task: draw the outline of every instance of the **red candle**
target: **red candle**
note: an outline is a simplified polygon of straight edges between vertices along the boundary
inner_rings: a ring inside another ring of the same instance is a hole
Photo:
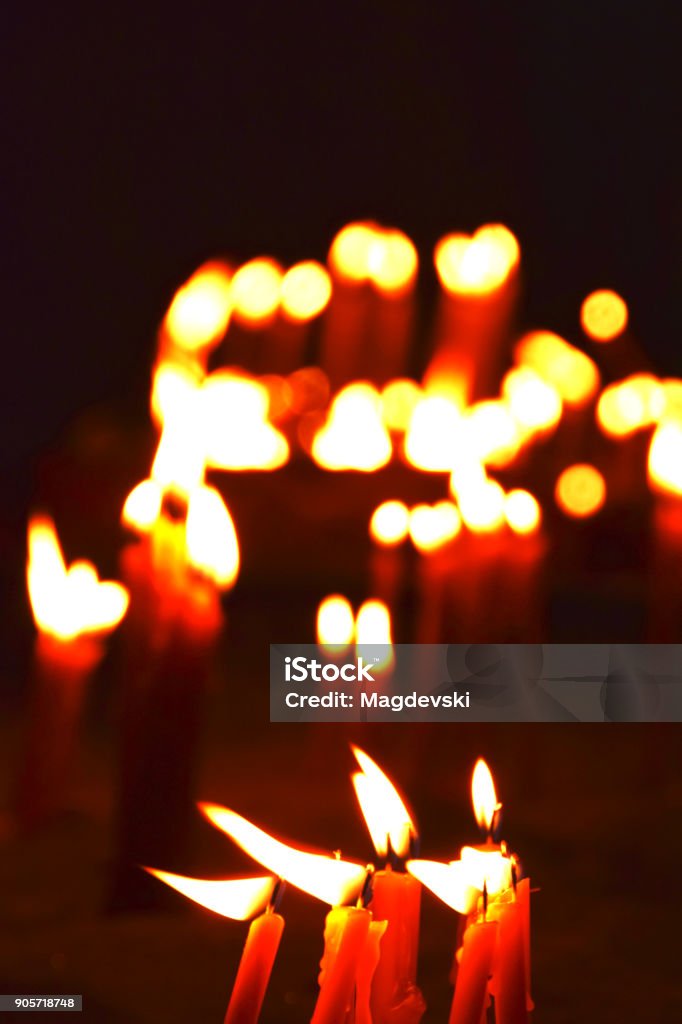
[[[521,906],[516,901],[499,906],[499,930],[497,947],[495,957],[491,990],[495,999],[496,1024],[527,1024],[527,998],[525,940],[523,914]]]
[[[284,919],[281,915],[271,912],[265,912],[251,923],[223,1024],[257,1024],[284,927]]]
[[[481,921],[470,924],[465,931],[461,959],[456,975],[456,986],[449,1018],[449,1024],[481,1024],[488,999],[488,984],[492,969],[493,959],[497,942],[498,926],[496,922],[488,921]]]
[[[339,907],[333,907],[326,917],[324,933],[324,950],[319,978],[320,991],[310,1024],[342,1024],[353,1005],[357,973],[364,953],[372,917],[369,910],[358,907]]]
[[[380,957],[381,945],[387,926],[387,921],[371,921],[364,952],[360,962],[356,982],[355,1017],[354,1024],[374,1024],[370,1004],[372,982]]]

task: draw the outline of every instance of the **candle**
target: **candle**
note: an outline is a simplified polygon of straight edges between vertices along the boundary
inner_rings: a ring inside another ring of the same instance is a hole
[[[342,1024],[352,1007],[358,970],[366,946],[372,915],[368,910],[358,907],[336,906],[327,914],[324,931],[324,950],[319,978],[320,991],[310,1024]]]
[[[498,935],[498,922],[482,920],[470,924],[465,930],[460,962],[456,974],[456,985],[449,1018],[449,1024],[481,1024],[485,1019],[484,1014],[488,999],[488,986]]]
[[[496,1024],[527,1024],[527,996],[524,917],[522,908],[517,901],[499,905],[499,929],[498,940],[495,956],[491,989],[495,1002]]]
[[[156,869],[146,868],[150,874],[198,904],[224,917],[236,920],[247,920],[265,906],[265,910],[251,921],[225,1017],[224,1024],[257,1024],[284,927],[284,918],[274,910],[281,893],[281,885],[273,877],[218,880],[214,881],[191,878]]]
[[[356,982],[355,1017],[354,1024],[374,1024],[371,1011],[370,1000],[373,977],[379,962],[381,945],[387,926],[387,921],[371,921],[369,928],[365,948],[359,965]]]

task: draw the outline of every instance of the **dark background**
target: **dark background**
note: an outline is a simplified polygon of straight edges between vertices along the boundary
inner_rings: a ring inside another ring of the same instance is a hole
[[[626,294],[634,327],[661,370],[679,371],[678,302],[682,232],[677,142],[677,33],[664,5],[607,3],[446,4],[363,3],[278,5],[273,3],[174,5],[13,4],[2,13],[4,98],[2,199],[6,215],[2,330],[5,359],[0,417],[0,450],[11,465],[40,448],[87,403],[148,385],[145,371],[155,328],[176,285],[203,259],[225,250],[241,260],[266,251],[286,261],[324,255],[333,232],[348,220],[369,215],[407,230],[427,264],[434,241],[446,231],[500,218],[516,232],[524,248],[526,321],[576,335],[578,302],[594,286],[612,286]]]

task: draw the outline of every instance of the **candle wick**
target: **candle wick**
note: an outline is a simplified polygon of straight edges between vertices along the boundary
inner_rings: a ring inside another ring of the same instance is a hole
[[[488,899],[487,881],[484,880],[482,897],[483,899],[483,919],[484,923],[487,919]]]

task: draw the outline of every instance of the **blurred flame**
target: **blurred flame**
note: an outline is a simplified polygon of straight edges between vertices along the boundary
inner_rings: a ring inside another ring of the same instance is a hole
[[[648,475],[650,483],[656,488],[677,496],[682,496],[682,419],[670,419],[662,422],[654,432],[648,454]]]
[[[520,255],[519,245],[513,234],[503,225],[484,225],[470,237],[462,234],[449,234],[439,241],[434,252],[434,260],[437,273],[443,288],[452,294],[467,295],[480,295],[492,292],[504,284],[518,264]]]
[[[615,292],[611,290],[606,289],[593,292],[582,302],[580,317],[584,332],[595,341],[604,342],[611,341],[623,332],[628,323],[628,307],[624,300]]]
[[[331,595],[323,600],[318,607],[316,626],[317,643],[339,651],[343,650],[350,645],[354,637],[355,625],[353,610],[347,599],[340,595]]]
[[[376,236],[376,225],[368,222],[360,222],[347,225],[341,229],[333,239],[328,258],[329,265],[337,276],[351,282],[362,282],[368,280],[369,270],[370,252]]]
[[[389,670],[394,662],[391,615],[388,607],[383,601],[376,599],[371,599],[364,602],[359,608],[355,622],[356,651],[367,659],[373,661],[373,671],[376,673]],[[366,645],[370,648],[367,652],[361,649]]]
[[[508,371],[502,381],[502,392],[507,401],[512,415],[519,425],[530,433],[551,429],[558,424],[562,413],[562,402],[560,394],[554,386],[545,382],[535,371],[525,367],[519,367]]]
[[[144,868],[153,876],[199,905],[224,917],[236,920],[246,920],[264,911],[272,898],[276,882],[275,878],[268,876],[241,879],[207,880],[188,877],[152,868]]]
[[[482,462],[497,467],[507,466],[520,450],[521,434],[518,425],[506,402],[499,400],[488,400],[477,403],[468,409],[465,415],[465,427],[470,446]]]
[[[541,520],[541,510],[537,499],[525,489],[515,489],[505,494],[504,505],[504,514],[508,525],[513,532],[520,534],[529,534],[535,532],[539,528]]]
[[[476,907],[481,892],[472,882],[467,868],[460,862],[443,863],[420,859],[407,861],[407,871],[447,905],[461,914],[470,914]]]
[[[495,814],[500,808],[497,798],[494,782],[491,771],[485,761],[479,758],[475,765],[472,776],[471,791],[474,814],[479,827],[489,833],[493,825]]]
[[[219,588],[228,589],[236,582],[240,565],[240,554],[237,536],[232,518],[219,492],[211,486],[203,485],[193,491],[189,500],[186,523],[186,538],[187,558],[190,565],[214,581]]]
[[[555,496],[557,504],[566,514],[575,518],[586,518],[593,515],[601,509],[604,504],[606,496],[606,484],[602,475],[594,466],[587,464],[576,464],[564,470],[558,478],[555,489]]]
[[[229,268],[217,261],[202,266],[176,293],[167,312],[164,324],[167,334],[178,347],[190,351],[205,349],[214,345],[224,336],[229,323],[232,305]]]
[[[397,230],[383,228],[371,222],[361,222],[347,225],[339,231],[332,243],[329,254],[329,265],[339,278],[355,283],[371,282],[379,291],[389,294],[403,293],[411,287],[416,277],[418,258],[413,244],[405,234]]]
[[[205,435],[198,397],[200,393],[197,387],[177,395],[173,405],[166,410],[163,427],[150,475],[164,492],[171,492],[185,498],[203,481],[205,469]]]
[[[365,866],[322,855],[302,851],[280,842],[231,810],[215,804],[200,803],[200,809],[210,822],[231,838],[250,856],[274,874],[298,888],[322,901],[332,905],[355,902],[363,887],[366,874]]]
[[[599,386],[600,378],[596,364],[585,354],[554,333],[547,331],[534,331],[524,336],[517,344],[515,350],[515,358],[519,365],[530,369],[557,391],[564,402],[569,405],[581,405],[594,396]]]
[[[370,521],[370,535],[377,543],[387,546],[391,546],[401,543],[408,535],[410,515],[406,505],[402,501],[394,500],[389,500],[384,502],[375,509]]]
[[[452,400],[442,395],[427,395],[418,401],[414,408],[405,437],[405,455],[409,463],[419,469],[432,472],[446,472],[451,470],[455,460],[457,446],[461,439],[462,429],[462,417],[459,406]]]
[[[666,393],[664,388],[656,378],[648,374],[637,374],[606,387],[600,397],[596,410],[597,422],[604,433],[615,438],[627,436],[659,420],[666,408]]]
[[[111,581],[99,582],[95,567],[84,561],[76,562],[67,570],[53,520],[45,516],[34,516],[29,520],[28,538],[27,583],[32,612],[37,629],[62,641],[72,640],[81,634],[110,632],[123,619],[128,606],[128,592],[119,583]]]
[[[409,534],[414,545],[420,552],[425,553],[438,549],[453,539],[461,531],[461,517],[455,505],[451,502],[445,500],[433,505],[419,504],[411,510],[409,520]]]
[[[330,300],[332,292],[331,278],[325,267],[314,261],[304,261],[293,266],[284,275],[281,282],[280,293],[281,310],[284,316],[295,322],[303,322],[313,319],[323,312]]]
[[[476,533],[487,533],[492,532],[501,527],[505,519],[505,494],[501,485],[494,480],[486,479],[483,483],[466,486],[459,486],[457,493],[460,515],[468,529]]]
[[[381,394],[381,410],[384,423],[391,430],[402,432],[406,430],[415,407],[422,394],[421,388],[411,379],[396,379],[389,382],[384,388]]]
[[[287,440],[268,420],[269,396],[268,390],[260,381],[225,370],[215,372],[206,378],[202,387],[200,408],[207,462],[213,467],[231,470],[244,470],[249,469],[272,470],[280,467],[289,460],[289,446]]]
[[[258,327],[270,320],[275,314],[279,305],[281,284],[283,279],[282,270],[277,262],[268,257],[259,257],[244,264],[236,272],[232,280],[233,316],[244,325]]]
[[[196,390],[203,374],[201,367],[190,361],[180,362],[163,358],[154,367],[150,400],[152,419],[158,427],[162,426],[167,417],[172,416],[174,411],[188,401]]]
[[[370,472],[381,468],[389,462],[392,452],[391,440],[382,422],[379,394],[373,386],[366,382],[356,382],[345,387],[334,398],[325,424],[313,439],[312,457],[320,467],[331,470],[344,470],[353,469]]]
[[[352,779],[356,794],[376,852],[381,856],[387,856],[389,843],[392,851],[400,858],[405,858],[409,854],[411,839],[417,833],[409,813],[393,783],[372,759],[358,747],[351,745],[352,751],[362,771],[352,774]]]
[[[163,496],[163,489],[155,480],[147,479],[136,485],[126,498],[122,512],[122,521],[125,525],[142,533],[148,533],[161,515]]]

